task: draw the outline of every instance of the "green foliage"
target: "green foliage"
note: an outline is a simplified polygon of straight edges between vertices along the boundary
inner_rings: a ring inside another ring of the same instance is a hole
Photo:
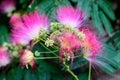
[[[105,26],[106,31],[110,34],[114,31],[113,30],[112,26],[110,22],[102,11],[100,11],[100,15],[104,26]],[[103,20],[104,20],[104,21],[103,22]]]
[[[118,50],[119,53],[120,47],[120,30],[116,30],[116,31],[113,36],[108,39],[107,43],[111,44],[116,50]],[[113,45],[113,43],[114,43],[114,44]]]
[[[64,6],[71,5],[69,1],[70,0],[50,0],[52,1],[46,0],[42,0],[39,4],[37,8],[40,13],[46,13],[51,19],[51,21],[55,21],[56,19],[55,20],[55,15],[56,9],[60,6]]]
[[[117,56],[116,52],[117,53],[115,50],[108,45],[106,44],[104,44],[104,49],[101,55],[97,57],[97,60],[95,60],[99,62],[96,62],[99,67],[103,70],[109,74],[111,74],[116,71],[119,67],[119,62],[118,64],[117,60],[113,59]]]
[[[88,79],[87,75],[88,77],[88,73],[87,72],[83,72],[83,73],[78,75],[79,79],[82,80],[87,80]]]
[[[0,28],[1,32],[0,30],[0,45],[1,45],[5,42],[9,42],[9,34],[7,26],[5,26],[1,25]]]
[[[93,4],[93,8],[92,11],[93,9],[92,16],[93,22],[95,26],[98,30],[101,35],[104,35],[105,34],[104,30],[102,26],[101,20],[99,15],[98,6],[97,4]]]
[[[116,18],[114,13],[110,7],[113,5],[109,5],[108,1],[106,0],[98,0],[97,3],[99,6],[104,12],[111,20],[115,20]]]
[[[94,28],[95,26],[98,31],[100,35],[105,35],[107,31],[107,34],[112,34],[113,30],[113,27],[111,25],[111,19],[112,21],[116,20],[115,14],[114,13],[111,7],[113,5],[111,3],[106,0],[79,0],[78,3],[78,7],[83,10],[88,14],[88,17],[92,17],[92,18],[94,24]]]
[[[77,58],[73,61],[75,61],[72,66],[71,69],[73,69],[73,70],[83,66],[88,63],[83,57],[78,57],[80,58]]]

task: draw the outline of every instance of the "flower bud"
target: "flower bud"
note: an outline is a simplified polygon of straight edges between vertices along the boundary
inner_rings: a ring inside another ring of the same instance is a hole
[[[29,64],[33,69],[35,67],[35,63],[34,56],[32,52],[28,50],[22,50],[20,53],[20,62],[21,66],[24,66]]]
[[[45,45],[48,47],[53,45],[54,44],[54,40],[47,38],[46,42],[45,40]]]

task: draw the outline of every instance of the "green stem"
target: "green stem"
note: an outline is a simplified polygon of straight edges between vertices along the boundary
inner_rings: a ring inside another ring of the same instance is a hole
[[[60,57],[58,56],[56,57],[34,57],[34,59],[58,59]],[[74,57],[77,58],[81,56],[82,55],[79,55],[77,56]]]
[[[56,57],[34,57],[34,59],[56,59],[54,58],[58,59],[60,57],[58,56]],[[77,58],[81,56],[82,55],[79,55],[77,56],[74,57]]]
[[[53,45],[52,48],[59,50],[59,48],[57,46]]]
[[[83,55],[76,55],[78,56],[74,56],[74,58],[78,58]]]
[[[91,68],[92,70],[91,61],[89,64],[89,69],[88,80],[91,80]]]
[[[34,59],[58,59],[60,57],[34,57]]]
[[[40,43],[46,50],[51,51],[50,49],[45,46],[43,45],[45,44]],[[57,53],[52,52],[55,56],[59,56],[55,54]]]
[[[57,50],[53,50],[55,51],[43,52],[38,52],[41,53],[53,53],[59,51]]]
[[[76,79],[74,80],[79,80],[77,76],[78,75],[76,75],[71,71],[69,66],[64,62],[66,61],[63,61],[64,66],[66,67],[68,72]]]

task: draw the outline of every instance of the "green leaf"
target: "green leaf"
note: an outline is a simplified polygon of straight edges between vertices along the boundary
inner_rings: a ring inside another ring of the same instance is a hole
[[[38,7],[38,11],[40,11],[42,13],[47,12],[49,9],[50,8],[54,5],[52,5],[53,3],[53,1],[46,0],[42,0],[39,4]]]
[[[28,69],[25,71],[24,78],[24,80],[38,80],[35,74],[35,72],[33,72]]]
[[[97,56],[96,65],[101,68],[101,69],[109,74],[111,74],[115,72],[119,67],[119,65],[117,61],[117,60],[114,59],[114,56],[115,58],[117,53],[112,47],[111,49],[110,45],[104,44],[103,47],[104,45],[104,50],[99,54],[98,55],[100,56]]]
[[[79,8],[84,10],[84,5],[85,7],[84,3],[85,4],[87,0],[79,0],[77,6]]]
[[[23,71],[20,67],[16,67],[18,68],[15,68],[14,75],[15,80],[22,80],[23,76]]]
[[[92,1],[90,0],[79,0],[77,6],[79,8],[86,12],[86,16],[88,16],[89,17],[91,13],[90,13],[92,6],[91,8],[92,4]]]
[[[119,63],[120,66],[120,53],[118,53],[114,59],[118,61],[117,62]]]
[[[61,0],[63,1],[59,0],[50,0],[52,1],[46,0],[42,0],[39,4],[37,9],[39,9],[37,10],[41,13],[45,13],[50,17],[52,21],[55,21],[56,20],[55,16],[56,10],[59,6],[71,5],[70,4],[69,0]]]
[[[112,74],[117,70],[115,69],[110,65],[102,61],[102,63],[97,63],[97,67],[98,66],[104,71],[109,74]]]
[[[20,3],[24,3],[26,1],[24,0],[20,0]]]
[[[69,0],[61,0],[63,1],[59,0],[58,1],[54,0],[58,3],[58,6],[70,6],[71,5]]]
[[[65,80],[74,80],[75,78],[70,74],[68,75],[67,76],[66,78],[65,76]]]
[[[115,48],[119,48],[120,50],[120,37],[119,35],[117,39],[116,39],[114,44]]]
[[[72,0],[72,2],[76,3],[77,2],[79,1],[77,0]]]
[[[120,49],[119,45],[120,47],[120,31],[119,30],[115,32],[113,36],[108,39],[107,43],[112,44],[113,46],[116,50],[119,49]],[[113,43],[114,43],[115,44],[113,44]]]
[[[28,70],[27,69],[24,76],[24,80],[32,80],[31,77],[30,71]]]
[[[111,20],[115,20],[116,18],[114,12],[113,13],[112,8],[108,7],[108,3],[107,5],[106,0],[97,0],[97,3],[99,6],[106,14]]]
[[[120,37],[120,31],[119,31],[117,32],[113,35],[113,36],[108,39],[107,43],[110,43],[114,41]]]
[[[41,69],[45,71],[51,72],[54,73],[60,72],[59,73],[61,72],[58,65],[58,67],[55,67],[55,64],[51,63],[50,64],[50,60],[49,62],[42,60],[38,60],[40,64],[39,67]]]
[[[64,80],[64,75],[58,72],[59,73],[53,73],[51,77],[52,77],[52,80]],[[56,75],[57,75],[57,76],[56,77]]]
[[[101,20],[103,23],[107,32],[110,34],[114,31],[113,30],[112,26],[110,22],[103,12],[101,10],[100,13]]]
[[[31,8],[28,7],[31,1],[29,0],[19,0],[20,5],[22,9],[20,10],[25,10],[25,12],[29,12],[27,11]]]
[[[14,75],[14,69],[12,69],[8,71],[6,78],[8,80],[15,80]]]
[[[88,72],[83,72],[78,75],[79,80],[87,80],[88,78]]]
[[[50,80],[51,77],[49,72],[45,71],[43,71],[39,73],[39,80]]]
[[[71,67],[72,70],[75,69],[79,68],[85,65],[86,63],[87,65],[87,59],[86,61],[83,57],[79,57],[79,58],[74,59],[73,65]]]
[[[92,11],[92,17],[94,25],[97,29],[100,35],[104,35],[105,33],[105,32],[102,26],[102,23],[99,16],[98,5],[97,4],[93,4]]]
[[[53,0],[51,1],[47,0],[43,0],[39,3],[38,10],[39,11],[42,13],[45,13],[43,12],[47,13],[51,12],[51,10],[55,11],[53,10],[60,6],[65,5],[70,5],[70,4],[69,0],[59,1],[61,0]],[[49,10],[50,10],[50,11],[49,12]]]
[[[2,80],[6,79],[5,75],[1,73],[0,74],[0,80]]]
[[[8,28],[5,27],[7,26],[0,26],[0,45],[1,45],[5,42],[9,42],[9,37]]]

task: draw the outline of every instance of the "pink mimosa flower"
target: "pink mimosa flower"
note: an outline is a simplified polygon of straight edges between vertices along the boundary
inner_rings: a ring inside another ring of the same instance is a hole
[[[24,25],[21,18],[20,14],[16,13],[14,13],[10,19],[10,24],[13,29],[24,26]]]
[[[21,50],[20,55],[20,64],[23,68],[24,66],[29,64],[32,68],[33,70],[36,66],[36,62],[35,64],[34,56],[32,52],[28,50]]]
[[[1,47],[0,48],[0,67],[6,66],[6,65],[10,63],[11,60],[9,55],[8,52]]]
[[[69,60],[71,57],[73,63],[74,56],[74,52],[75,50],[79,50],[81,46],[81,41],[80,40],[75,34],[68,32],[69,33],[64,33],[61,35],[57,37],[57,39],[60,44],[60,59],[61,61],[63,56],[67,58]]]
[[[82,44],[83,48],[84,48],[83,52],[86,59],[90,61],[92,61],[92,59],[94,59],[102,49],[103,48],[102,45],[98,40],[95,34],[94,34],[88,29],[82,29],[82,31],[85,35],[85,38],[83,43]]]
[[[61,24],[69,26],[74,28],[80,26],[83,21],[85,18],[85,13],[81,10],[77,9],[79,8],[74,8],[70,6],[62,6],[58,8],[57,11],[57,19]]]
[[[35,11],[35,12],[27,14],[26,14],[21,17],[17,14],[14,14],[11,18],[10,23],[12,27],[12,31],[11,38],[13,43],[26,45],[30,43],[30,41],[38,38],[40,34],[40,30],[43,29],[47,31],[49,28],[49,24],[48,19],[46,15],[39,15],[37,11]]]
[[[0,11],[3,13],[7,13],[12,12],[15,8],[15,3],[16,5],[15,0],[3,0],[0,4]]]

